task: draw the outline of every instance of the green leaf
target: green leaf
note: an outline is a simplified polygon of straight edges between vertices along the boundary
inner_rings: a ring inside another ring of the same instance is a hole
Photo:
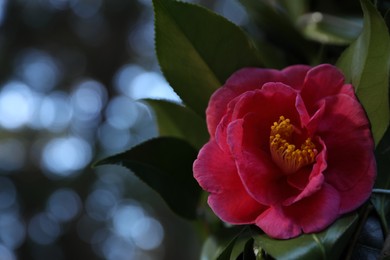
[[[254,239],[252,238],[245,243],[243,254],[243,260],[251,260],[256,258],[254,251],[253,245],[254,243]]]
[[[251,0],[239,0],[246,8],[251,18],[262,33],[266,33],[269,40],[283,50],[284,54],[290,63],[310,63],[317,55],[318,51],[316,45],[304,38],[303,36],[295,26],[295,22],[290,19],[285,15],[286,10],[283,10],[283,6],[279,5],[279,1]],[[299,9],[293,12],[300,12]],[[295,3],[295,1],[291,1]]]
[[[250,239],[254,232],[250,228],[249,226],[234,226],[229,228],[223,227],[218,228],[213,231],[211,236],[209,236],[203,245],[201,254],[200,259],[210,259],[208,260],[223,259],[234,260],[243,252],[246,242]],[[221,222],[218,223],[221,224]]]
[[[309,7],[309,1],[307,0],[297,0],[293,1],[289,0],[279,0],[280,5],[286,10],[286,12],[290,18],[291,21],[294,22],[302,15],[308,11]]]
[[[179,104],[173,103],[167,101],[159,100],[146,99],[145,102],[153,108],[155,115],[157,119],[158,128],[160,136],[167,136],[176,137],[187,141],[196,148],[199,149],[208,141],[209,135],[207,131],[207,127],[204,119],[186,107]]]
[[[350,19],[316,12],[313,13],[308,13],[301,16],[298,23],[304,35],[308,38],[313,40],[324,44],[345,45],[349,44],[355,40],[359,35],[362,29],[362,25],[355,18],[354,20]]]
[[[217,260],[229,260],[236,242],[239,236],[236,236],[235,238],[231,240],[231,241],[228,245],[223,251],[216,259]]]
[[[162,137],[147,141],[123,153],[109,157],[97,162],[94,166],[113,164],[119,165],[127,168],[131,170],[143,181],[152,188],[159,193],[173,211],[184,218],[193,219],[196,217],[196,210],[200,195],[200,188],[193,177],[192,172],[192,163],[196,159],[197,153],[195,149],[185,141],[179,139],[167,137]]]
[[[358,218],[357,214],[349,214],[339,219],[331,226],[327,229],[319,233],[309,234],[305,234],[293,239],[285,240],[276,240],[271,238],[266,235],[260,235],[255,237],[255,246],[263,249],[271,256],[279,260],[293,260],[298,259],[302,260],[323,259],[338,259],[342,253],[350,238],[354,231]]]
[[[388,93],[389,81],[390,59],[390,39],[387,27],[383,19],[380,14],[369,0],[361,0],[364,16],[364,21],[363,30],[357,40],[350,45],[339,58],[337,65],[344,73],[347,81],[352,83],[355,88],[357,96],[365,109],[370,121],[375,144],[379,142],[386,130],[389,124],[389,106]]]
[[[192,4],[167,0],[153,0],[155,15],[155,41],[157,56],[163,73],[170,84],[187,106],[203,117],[211,94],[224,83],[231,74],[242,67],[255,66],[261,65],[255,46],[247,37],[240,28],[222,17],[204,8]]]

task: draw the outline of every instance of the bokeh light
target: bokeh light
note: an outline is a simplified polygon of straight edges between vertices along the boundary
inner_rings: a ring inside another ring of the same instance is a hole
[[[21,219],[15,212],[9,211],[7,212],[0,213],[0,243],[7,247],[7,248],[12,250],[16,249],[21,246],[24,241],[26,233],[25,223]],[[4,259],[1,256],[0,259]]]
[[[50,215],[44,212],[41,212],[32,217],[28,225],[28,234],[31,239],[36,243],[42,245],[48,245],[54,243],[61,233],[61,227],[56,219]]]
[[[107,94],[106,90],[102,84],[97,81],[88,79],[80,82],[75,86],[73,91],[71,95],[71,100],[74,113],[74,117],[78,120],[86,122],[94,120],[100,116],[100,113],[104,106],[107,101]]]
[[[0,124],[3,128],[10,129],[10,130],[19,128],[25,125],[30,119],[32,115],[32,111],[34,110],[33,103],[33,94],[29,87],[25,84],[21,82],[17,81],[11,81],[4,85],[0,93]]]
[[[62,137],[60,138],[56,138],[50,141],[45,147],[43,153],[42,162],[42,166],[51,174],[55,176],[66,177],[71,176],[76,173],[82,169],[91,161],[92,157],[92,150],[89,144],[84,140],[78,137]]]
[[[85,210],[86,208],[87,213],[90,217],[99,221],[103,221],[109,219],[112,213],[111,212],[112,210],[115,206],[117,202],[118,198],[111,192],[107,190],[101,189],[96,189],[89,195],[86,201]]]
[[[152,98],[182,102],[159,71],[154,49],[154,28],[152,2],[148,0],[129,1],[125,0],[18,0],[12,1],[0,0],[0,25],[2,29],[0,52],[2,59],[0,75],[0,260],[33,259],[101,259],[126,260],[137,259],[152,260],[167,259],[167,253],[182,255],[191,260],[196,259],[196,254],[189,253],[189,246],[177,249],[169,242],[176,232],[170,223],[177,220],[153,190],[147,187],[129,170],[116,166],[91,167],[92,163],[102,157],[125,151],[142,142],[159,135],[152,109],[141,99]]]
[[[17,59],[16,66],[16,74],[25,82],[35,90],[41,92],[47,92],[53,89],[61,78],[60,69],[56,60],[48,54],[43,51],[33,49],[29,50],[23,51]]]
[[[54,218],[60,222],[66,222],[70,221],[76,217],[81,211],[82,204],[80,199],[77,193],[70,189],[59,189],[54,192],[49,198],[47,204],[47,212],[51,214]]]
[[[0,259],[5,260],[16,260],[16,257],[14,253],[9,249],[0,243]]]
[[[34,122],[44,128],[49,131],[56,132],[60,132],[67,128],[72,118],[73,112],[70,102],[68,94],[61,91],[55,91],[44,97],[41,102],[39,107],[38,114],[37,118],[34,118]]]
[[[127,89],[129,96],[135,99],[151,98],[158,99],[164,99],[179,102],[181,101],[178,95],[176,94],[163,77],[163,76],[155,72],[143,72],[132,79],[132,80]]]

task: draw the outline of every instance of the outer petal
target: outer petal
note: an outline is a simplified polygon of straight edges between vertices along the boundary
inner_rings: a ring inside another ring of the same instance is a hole
[[[230,101],[244,92],[249,91],[256,89],[260,89],[266,82],[280,82],[284,78],[281,72],[277,70],[266,69],[256,68],[244,68],[234,73],[221,88],[220,88],[211,96],[208,107],[206,111],[206,117],[208,129],[211,137],[213,137],[217,126],[219,123],[223,115],[226,113],[227,105]]]
[[[321,190],[311,196],[304,199],[288,207],[272,207],[267,210],[256,219],[256,224],[271,237],[281,239],[286,239],[298,236],[303,232],[306,233],[319,232],[331,224],[339,215],[338,210],[340,202],[340,197],[335,189],[329,185],[325,184]]]
[[[294,221],[300,225],[304,233],[318,232],[322,230],[328,226],[336,220],[339,215],[338,211],[340,204],[340,196],[338,192],[330,185],[324,184],[321,190],[314,194],[288,207],[284,207],[285,214],[289,216],[294,219]]]
[[[251,197],[248,194],[244,188],[236,171],[234,160],[227,154],[222,151],[214,141],[209,141],[201,150],[193,166],[194,176],[199,183],[201,187],[210,193],[208,200],[210,206],[216,214],[224,221],[234,224],[249,224],[253,223],[257,217],[265,208]]]
[[[295,89],[300,90],[302,89],[305,78],[307,73],[311,68],[310,66],[304,65],[294,65],[292,66],[286,67],[286,68],[282,70],[282,75],[283,73],[284,78],[281,82],[290,86]]]
[[[301,234],[302,232],[301,228],[298,223],[296,223],[288,216],[283,212],[281,208],[277,207],[271,207],[258,217],[256,221],[256,225],[262,229],[265,233],[271,237],[279,239],[287,239],[295,237]]]
[[[343,214],[354,210],[360,206],[364,201],[368,200],[371,194],[375,178],[376,166],[376,162],[374,157],[367,163],[368,168],[365,171],[367,175],[366,179],[365,177],[359,179],[355,186],[353,186],[350,190],[344,191],[338,191],[341,197],[340,214]],[[372,180],[367,180],[369,177]]]
[[[318,100],[322,99],[326,97],[338,94],[342,91],[344,84],[345,79],[343,74],[336,67],[329,64],[323,64],[313,68],[309,70],[306,76],[302,90],[302,96],[305,102],[308,107],[310,112],[314,112],[315,106]]]
[[[374,183],[375,177],[374,143],[371,134],[368,121],[363,109],[358,101],[348,95],[340,94],[340,95],[329,97],[323,100],[322,109],[322,120],[318,120],[317,133],[325,142],[328,152],[328,167],[324,174],[327,182],[337,189],[342,195],[340,212],[347,212],[354,209],[362,204],[369,196]]]
[[[301,89],[307,72],[310,70],[310,67],[305,65],[295,65],[286,68],[281,71],[271,69],[253,68],[244,68],[236,72],[227,80],[225,84],[212,95],[206,112],[208,129],[211,136],[214,137],[215,130],[222,117],[225,113],[229,102],[236,97],[245,92],[257,89],[261,89],[264,84],[268,82],[278,82],[283,83],[297,90]]]

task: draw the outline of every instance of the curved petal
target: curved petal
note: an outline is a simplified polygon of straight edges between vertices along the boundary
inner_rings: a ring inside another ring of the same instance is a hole
[[[317,101],[328,96],[336,95],[336,94],[340,93],[343,88],[345,79],[344,76],[339,69],[329,64],[323,64],[318,66],[317,66],[308,71],[302,89],[302,96],[311,113],[314,111]]]
[[[299,171],[292,175],[288,176],[289,184],[293,184],[293,186],[298,187],[303,187],[302,191],[296,196],[290,198],[283,202],[283,206],[288,206],[310,196],[315,193],[319,191],[322,187],[325,179],[323,173],[327,167],[326,156],[327,151],[324,143],[320,140],[323,147],[321,151],[316,158],[316,162],[313,166],[311,170],[310,174],[307,179],[300,179],[300,176],[295,176],[302,173]],[[298,183],[299,180],[302,183]]]
[[[344,191],[345,190],[339,191],[341,198],[340,209],[339,213],[342,214],[353,211],[360,206],[366,201],[368,200],[371,194],[373,185],[375,181],[376,163],[374,156],[367,164],[367,169],[360,169],[366,172],[364,175],[367,177],[360,178],[357,183],[348,190]]]
[[[193,167],[194,176],[202,188],[210,193],[208,202],[213,211],[224,221],[234,224],[249,224],[253,223],[257,217],[265,208],[251,197],[246,192],[237,173],[233,158],[229,155],[223,152],[214,141],[210,141],[200,150],[198,157],[195,161]]]
[[[237,168],[243,184],[249,194],[261,204],[269,206],[279,203],[286,198],[290,197],[295,194],[295,189],[292,189],[288,184],[284,175],[280,169],[274,164],[269,154],[260,147],[256,149],[251,142],[253,134],[250,122],[249,126],[245,126],[245,122],[247,123],[252,120],[246,119],[240,119],[230,123],[228,131],[228,143],[231,149],[232,154],[236,161]],[[252,131],[252,133],[245,135],[247,131]]]
[[[208,129],[211,136],[213,137],[218,124],[225,113],[227,109],[227,105],[230,101],[244,92],[259,89],[267,82],[280,82],[284,78],[281,72],[277,70],[257,68],[244,68],[231,75],[224,85],[220,88],[211,96],[206,112],[206,117]]]
[[[304,199],[287,207],[271,207],[262,213],[256,220],[256,225],[258,226],[268,235],[274,238],[281,239],[287,239],[295,237],[301,234],[302,232],[307,233],[319,232],[327,227],[336,220],[339,215],[338,209],[340,204],[340,197],[336,190],[332,186],[325,184],[322,189],[311,196]]]
[[[287,67],[281,71],[284,77],[284,80],[282,81],[281,82],[286,84],[297,90],[301,90],[307,73],[312,67],[305,65],[295,65]]]
[[[310,117],[305,104],[301,96],[301,95],[298,94],[296,98],[295,107],[300,116],[301,122],[300,128],[306,128],[310,121]]]
[[[345,84],[341,89],[340,94],[344,94],[349,96],[355,99],[357,99],[356,94],[355,96],[355,91],[352,85],[350,84]]]
[[[330,185],[325,183],[319,191],[304,199],[287,207],[283,207],[284,213],[292,219],[301,227],[304,233],[318,232],[324,229],[336,220],[339,215],[340,200],[340,196],[337,190]]]
[[[215,138],[217,142],[223,150],[226,150],[226,143],[227,129],[230,122],[244,117],[248,114],[254,114],[255,121],[252,126],[257,133],[251,136],[251,143],[263,147],[264,150],[268,150],[269,146],[269,134],[271,125],[276,121],[278,121],[280,116],[282,115],[288,118],[293,122],[301,126],[301,120],[299,112],[291,108],[295,106],[298,94],[297,91],[286,85],[281,83],[266,83],[261,90],[248,91],[240,95],[234,99],[228,104],[228,108],[226,113],[222,118],[217,127],[215,134]]]
[[[344,94],[334,96],[325,98],[322,102],[322,112],[321,119],[317,121],[317,134],[322,137],[326,144],[328,157],[327,159],[328,167],[324,173],[326,181],[338,190],[342,195],[340,213],[348,212],[360,206],[369,196],[375,180],[376,172],[374,153],[374,143],[371,135],[369,123],[365,113],[361,105],[356,99]]]
[[[273,238],[280,239],[287,239],[295,237],[302,233],[301,227],[290,218],[286,215],[284,213],[281,208],[277,207],[271,207],[263,212],[256,220],[256,225],[262,229],[267,235]]]

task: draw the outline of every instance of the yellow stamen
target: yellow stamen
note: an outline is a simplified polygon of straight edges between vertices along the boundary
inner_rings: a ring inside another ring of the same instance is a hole
[[[294,131],[294,127],[291,123],[289,119],[284,117],[285,116],[280,116],[279,121],[274,123],[271,127],[270,136],[270,149],[272,157],[274,161],[285,173],[289,174],[295,172],[304,166],[313,163],[318,152],[314,143],[312,142],[310,137],[305,140],[298,150],[295,145],[290,143],[289,142]]]

